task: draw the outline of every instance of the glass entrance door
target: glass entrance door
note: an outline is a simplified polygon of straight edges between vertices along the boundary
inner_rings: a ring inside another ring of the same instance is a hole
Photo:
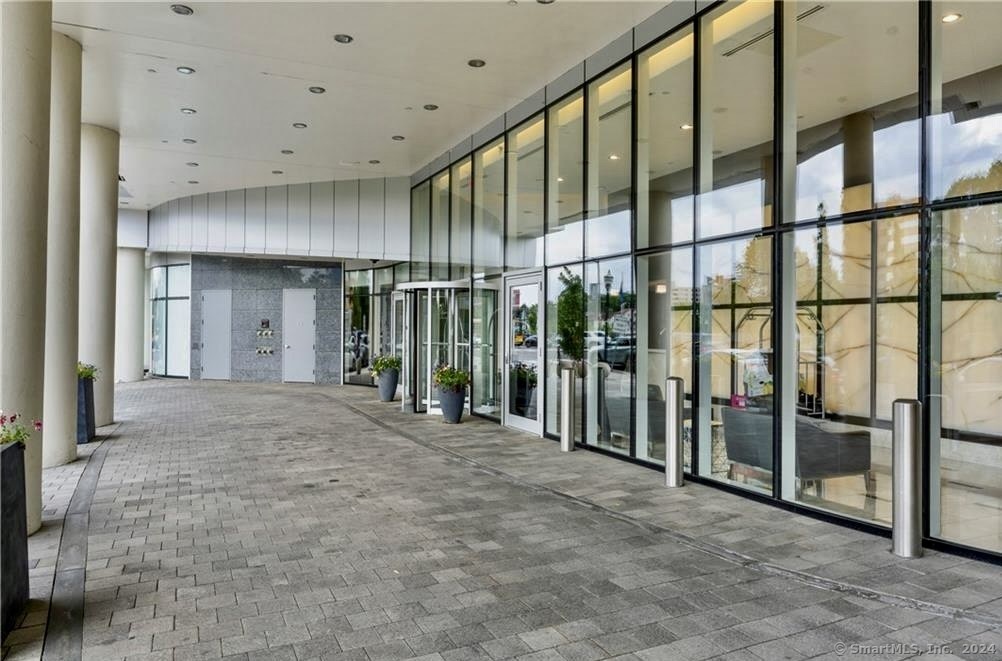
[[[538,376],[542,361],[541,348],[543,344],[538,334],[543,327],[542,276],[539,272],[525,275],[506,276],[504,283],[505,300],[504,369],[503,423],[507,426],[542,435],[542,399],[538,384]]]

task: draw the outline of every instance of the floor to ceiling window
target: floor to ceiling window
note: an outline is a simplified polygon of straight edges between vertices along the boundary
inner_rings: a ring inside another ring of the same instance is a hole
[[[151,321],[152,325],[151,342],[151,358],[152,374],[156,376],[188,377],[190,370],[190,264],[175,264],[163,266],[154,266],[151,270]]]

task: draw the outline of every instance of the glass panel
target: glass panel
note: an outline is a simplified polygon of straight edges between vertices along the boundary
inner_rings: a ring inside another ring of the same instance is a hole
[[[346,272],[346,284],[351,283],[346,287],[345,306],[345,316],[344,373],[346,382],[364,385],[371,385],[373,381],[368,369],[372,357],[369,327],[372,314],[369,282],[371,278],[371,270]]]
[[[712,57],[700,58],[701,117],[695,120],[702,123],[699,133],[701,159],[700,192],[698,203],[699,235],[705,237],[751,230],[771,224],[771,200],[773,140],[773,3],[754,0],[730,2],[699,20],[702,44],[712,45]]]
[[[497,380],[498,314],[498,291],[481,286],[475,286],[473,293],[473,322],[472,329],[473,369],[471,394],[474,398],[472,405],[473,412],[495,418],[499,415],[499,385]]]
[[[151,270],[151,298],[163,298],[167,296],[166,281],[166,267],[153,267]]]
[[[190,265],[177,265],[168,267],[168,288],[167,293],[168,297],[190,297]]]
[[[538,399],[537,389],[538,377],[538,318],[541,289],[537,282],[526,284],[513,284],[508,287],[509,307],[512,316],[509,321],[510,333],[507,339],[510,362],[508,373],[508,413],[517,416],[536,420]]]
[[[548,264],[577,261],[583,257],[583,182],[584,166],[583,139],[583,93],[579,92],[549,109],[548,152],[548,207],[546,245],[546,258]]]
[[[932,163],[932,194],[934,198],[961,196],[1002,190],[1002,106],[999,102],[998,91],[1002,85],[1002,41],[998,37],[998,27],[1002,22],[1002,4],[967,0],[959,2],[935,2],[933,9],[933,44],[933,75],[931,133]]]
[[[700,388],[697,412],[698,428],[699,475],[735,482],[741,486],[771,493],[773,458],[772,446],[773,378],[771,264],[771,241],[767,236],[700,246],[698,272],[700,316]]]
[[[190,351],[190,303],[188,299],[167,301],[167,330],[166,374],[170,376],[189,377]]]
[[[373,270],[373,289],[374,293],[385,294],[390,292],[393,287],[393,269],[389,267],[386,267]]]
[[[637,381],[637,457],[663,464],[665,460],[665,383],[668,376],[683,378],[685,401],[683,406],[684,470],[691,471],[692,394],[693,248],[681,248],[669,252],[637,258],[638,301],[636,377]]]
[[[404,356],[404,328],[405,300],[402,296],[393,300],[393,354],[403,360]]]
[[[631,201],[632,91],[631,68],[626,64],[588,86],[588,220],[586,224],[586,255],[590,257],[627,252],[631,246]]]
[[[694,207],[693,186],[693,130],[682,127],[693,125],[693,34],[690,26],[638,56],[637,93],[637,240],[638,248],[689,241],[693,238]]]
[[[1002,479],[1002,332],[1002,205],[987,205],[946,211],[935,214],[936,235],[942,239],[941,267],[935,269],[934,277],[941,282],[942,295],[933,301],[933,327],[941,339],[940,371],[933,373],[933,382],[940,385],[941,396],[930,400],[932,428],[932,457],[931,475],[938,476],[938,496],[933,492],[932,534],[949,540],[1002,553],[1002,493],[998,490]]]
[[[394,285],[411,281],[410,274],[410,263],[406,262],[397,263],[393,268]]]
[[[584,285],[581,264],[548,269],[546,291],[547,298],[545,355],[546,359],[546,403],[545,432],[555,434],[560,434],[561,367],[572,367],[577,377],[575,392],[575,417],[580,421],[584,397],[585,351],[585,317],[588,304]],[[581,424],[575,423],[575,440],[580,441],[582,437]]]
[[[418,290],[415,322],[417,326],[416,341],[415,345],[417,354],[415,367],[416,375],[415,412],[424,412],[428,410],[428,391],[431,368],[429,364],[429,313],[428,309],[429,297],[428,289]]]
[[[588,303],[585,337],[587,372],[585,379],[586,409],[585,442],[625,454],[630,452],[632,384],[635,340],[634,331],[634,315],[635,299],[630,258],[626,257],[585,264],[585,285]]]
[[[798,2],[797,40],[800,54],[796,63],[796,110],[798,117],[796,219],[829,216],[918,201],[919,131],[917,100],[918,68],[918,12],[915,3],[872,1],[863,3],[831,3],[818,10],[815,2]]]
[[[470,353],[470,291],[455,290],[455,312],[454,316],[455,332],[454,344],[455,348],[455,364],[457,368],[467,372],[471,372]]]
[[[452,191],[451,232],[451,253],[450,257],[451,269],[450,278],[454,280],[469,278],[471,270],[472,201],[472,181],[471,177],[472,159],[468,158],[453,166],[451,171]]]
[[[430,181],[425,181],[412,190],[411,227],[411,265],[410,280],[415,282],[426,281],[430,278],[430,204],[431,190]]]
[[[474,168],[475,178],[473,197],[474,244],[473,249],[474,275],[478,277],[502,273],[504,218],[504,139],[500,139],[476,152]]]
[[[545,170],[544,151],[545,123],[541,115],[508,133],[508,223],[506,235],[506,261],[509,269],[529,268],[543,265],[544,208],[544,188]]]
[[[445,171],[432,178],[431,220],[431,280],[449,280],[449,252],[450,240],[449,233],[450,227],[449,220],[450,200],[449,171]]]
[[[167,375],[166,354],[166,301],[162,299],[153,301],[151,305],[151,355],[152,371],[154,375],[163,376]]]

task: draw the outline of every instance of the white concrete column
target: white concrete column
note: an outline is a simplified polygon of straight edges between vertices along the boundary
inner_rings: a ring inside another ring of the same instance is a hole
[[[115,313],[116,293],[119,134],[113,130],[84,123],[81,132],[81,204],[79,302],[79,360],[93,364],[100,370],[94,386],[96,426],[109,425],[113,420],[113,404],[115,372]]]
[[[51,2],[1,2],[0,7],[0,407],[7,412],[17,412],[30,424],[30,419],[43,417],[46,249],[48,194],[51,41]],[[27,529],[30,534],[41,526],[41,483],[42,435],[34,432],[25,447],[26,477]]]
[[[144,372],[144,324],[145,298],[145,250],[141,248],[123,248],[118,248],[116,309],[115,364],[115,382],[131,382],[143,380]]]
[[[42,451],[42,466],[47,467],[63,465],[76,459],[77,387],[79,240],[80,220],[80,132],[81,110],[81,45],[65,35],[52,32],[52,60],[47,258],[44,408],[44,439]]]

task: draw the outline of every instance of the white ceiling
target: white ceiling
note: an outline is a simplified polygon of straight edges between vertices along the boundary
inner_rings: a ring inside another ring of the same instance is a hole
[[[478,2],[228,3],[186,2],[196,13],[187,17],[174,14],[166,2],[56,2],[53,9],[54,28],[84,44],[83,121],[116,129],[121,133],[121,172],[131,208],[149,208],[180,195],[271,184],[387,176],[407,176],[664,6],[663,2],[577,2],[561,0],[545,6],[532,0]],[[356,41],[345,46],[332,40],[335,33],[349,33]],[[488,65],[477,70],[466,65],[470,58],[484,59]],[[309,94],[311,84],[327,88],[325,95]],[[193,76],[176,73],[177,66],[194,67]],[[180,114],[182,106],[198,109],[195,115]],[[294,121],[310,125],[304,130],[291,128]],[[182,138],[196,138],[197,145],[182,144]],[[422,109],[428,103],[440,106],[435,112]],[[391,141],[393,135],[405,135],[406,141]]]

